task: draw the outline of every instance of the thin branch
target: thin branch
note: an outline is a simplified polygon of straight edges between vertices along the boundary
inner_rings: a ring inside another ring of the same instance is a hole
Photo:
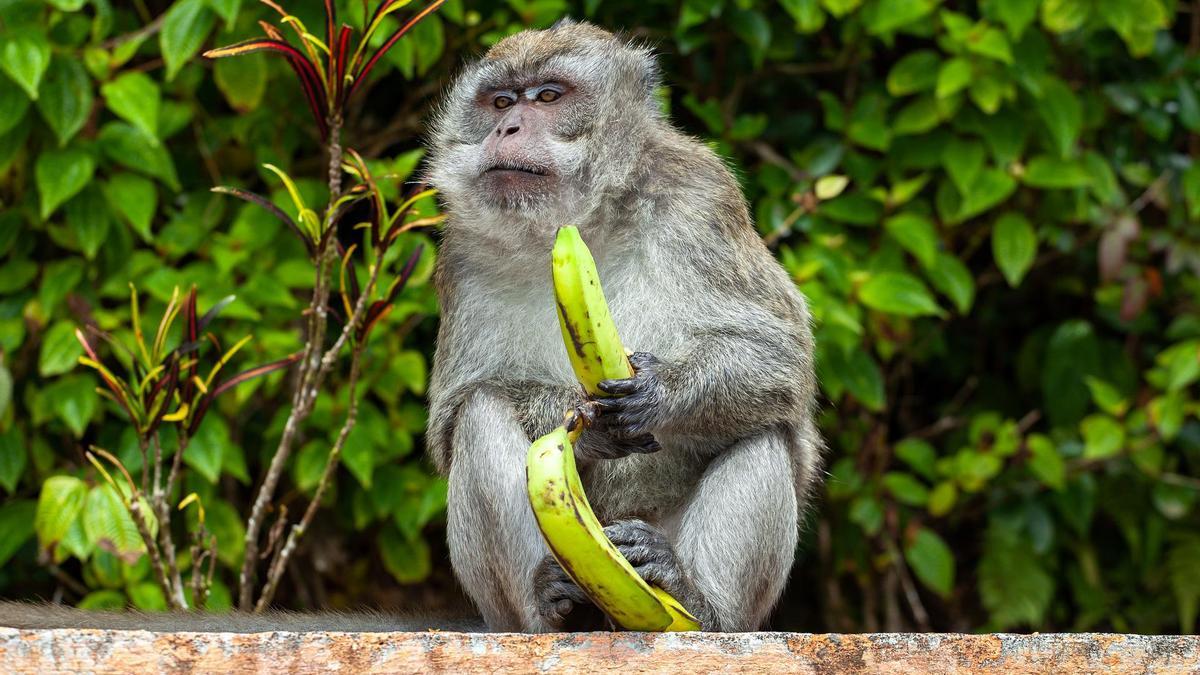
[[[337,256],[334,236],[323,236],[318,242],[316,278],[312,298],[309,306],[305,350],[299,365],[296,389],[293,396],[292,407],[278,446],[257,494],[247,523],[243,564],[239,576],[239,608],[247,611],[251,609],[255,567],[258,557],[258,540],[267,508],[270,504],[301,424],[311,412],[321,385],[320,360],[326,330],[329,287],[327,268]],[[341,174],[342,148],[340,144],[341,118],[332,118],[329,132],[329,182],[330,204],[334,203],[341,192]]]
[[[285,543],[280,549],[271,564],[265,586],[255,608],[255,612],[262,612],[269,606],[284,571],[301,538],[315,516],[327,487],[331,483],[345,443],[356,422],[358,403],[358,398],[355,391],[361,371],[363,344],[359,343],[354,349],[348,387],[349,402],[346,417],[335,443],[331,450],[321,478],[316,490],[300,521],[292,527]]]
[[[160,31],[164,23],[167,13],[163,13],[148,24],[137,30],[111,38],[100,45],[101,49],[110,50],[126,42],[138,39],[142,39],[152,36]]]

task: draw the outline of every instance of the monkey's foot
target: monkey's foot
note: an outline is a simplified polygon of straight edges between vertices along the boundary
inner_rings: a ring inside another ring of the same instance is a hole
[[[561,628],[567,617],[577,606],[590,602],[586,595],[565,572],[554,556],[547,554],[534,570],[534,591],[537,611],[542,620],[551,628]]]
[[[616,522],[604,528],[605,534],[629,562],[636,572],[649,584],[657,586],[673,596],[699,620],[702,627],[708,628],[712,622],[708,604],[687,575],[672,544],[660,530],[640,519],[630,519]]]

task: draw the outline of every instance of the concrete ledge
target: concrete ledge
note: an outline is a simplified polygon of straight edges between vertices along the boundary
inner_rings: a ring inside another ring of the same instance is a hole
[[[1200,638],[1189,636],[1149,636],[1106,634],[965,635],[961,634],[918,634],[824,635],[785,633],[717,634],[590,633],[533,635],[432,632],[414,633],[153,633],[145,631],[64,630],[23,630],[0,628],[0,673],[125,672],[315,673],[320,672],[598,672],[642,673],[670,671],[752,673],[837,673],[866,671],[889,673],[1195,673],[1200,671]]]

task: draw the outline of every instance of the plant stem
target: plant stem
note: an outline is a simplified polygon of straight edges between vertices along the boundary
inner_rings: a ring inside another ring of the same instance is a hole
[[[290,413],[278,446],[256,498],[247,524],[243,562],[239,577],[239,592],[238,607],[244,611],[252,610],[255,565],[258,559],[258,539],[267,509],[270,504],[301,424],[310,414],[322,383],[323,373],[320,365],[327,323],[326,318],[329,289],[327,268],[337,256],[336,246],[332,245],[337,236],[335,232],[329,236],[322,236],[316,243],[316,278],[309,308],[306,339]],[[331,115],[328,144],[330,205],[334,204],[341,192],[341,166],[343,149],[340,142],[341,118]]]

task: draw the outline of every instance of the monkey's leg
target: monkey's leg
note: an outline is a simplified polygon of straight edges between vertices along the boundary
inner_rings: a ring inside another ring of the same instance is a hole
[[[548,553],[528,502],[525,474],[525,459],[530,441],[518,422],[512,405],[487,388],[480,388],[467,396],[458,413],[453,436],[454,452],[449,474],[447,533],[452,565],[462,585],[477,606],[490,629],[497,631],[548,630],[537,614],[533,587],[534,569]]]
[[[712,461],[679,518],[678,534],[673,545],[661,530],[640,520],[623,520],[604,528],[608,536],[643,577],[672,594],[699,619],[704,630],[745,631],[759,628],[781,593],[789,573],[798,536],[798,512],[788,448],[782,434],[772,431],[739,442]]]

